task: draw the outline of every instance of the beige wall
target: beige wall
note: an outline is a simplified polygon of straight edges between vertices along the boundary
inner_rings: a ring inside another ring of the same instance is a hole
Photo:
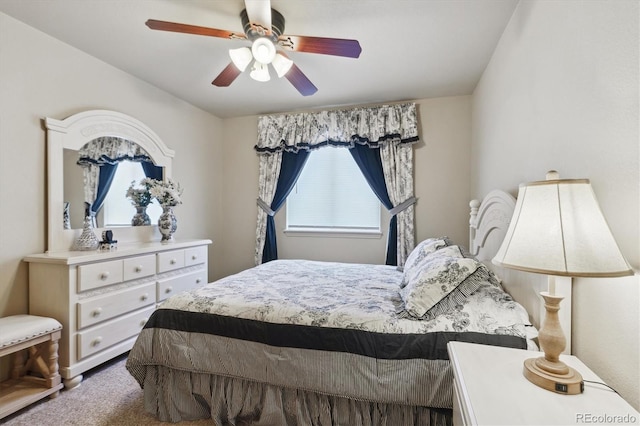
[[[469,169],[470,153],[470,97],[456,97],[421,100],[417,102],[418,106],[421,142],[416,145],[414,158],[415,176],[415,193],[419,200],[416,206],[416,235],[418,240],[433,236],[446,235],[466,245],[468,236]],[[258,160],[253,147],[256,143],[257,117],[253,116],[225,120],[223,158],[225,190],[224,209],[225,225],[223,231],[224,248],[222,269],[223,275],[237,272],[253,265],[254,260]],[[375,240],[363,238],[287,236],[284,232],[286,210],[283,206],[276,216],[278,251],[280,258],[304,258],[308,259],[368,263],[384,263],[386,235]],[[383,227],[388,227],[388,215],[384,214]]]
[[[223,202],[223,211],[224,225],[221,230],[224,246],[217,249],[223,251],[221,269],[223,276],[238,272],[249,267],[255,266],[254,259],[257,208],[256,203],[258,188],[258,159],[253,148],[256,143],[257,125],[257,116],[226,119],[224,129],[222,155],[224,159],[223,167],[225,188]]]
[[[519,4],[473,96],[472,194],[481,197],[494,187],[509,190],[516,196],[518,183],[543,179],[546,170],[557,169],[564,178],[589,178],[614,235],[623,253],[636,270],[640,267],[640,175],[638,85],[639,20],[638,1],[531,1],[525,0]],[[640,406],[640,377],[639,326],[640,284],[637,276],[625,279],[573,279],[573,352],[605,380],[617,389],[637,410]]]
[[[222,141],[222,121],[152,86],[0,13],[0,296],[0,316],[28,312],[28,267],[20,260],[26,255],[43,252],[46,247],[46,155],[45,134],[41,120],[47,116],[59,119],[87,109],[111,109],[134,116],[153,129],[176,154],[173,164],[173,175],[185,188],[183,205],[176,208],[178,223],[177,237],[217,239],[221,225],[222,159],[218,152]],[[220,263],[213,251],[210,257],[210,278],[218,277],[217,267]]]

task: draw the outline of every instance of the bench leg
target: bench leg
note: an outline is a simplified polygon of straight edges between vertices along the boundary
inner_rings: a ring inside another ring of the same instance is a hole
[[[61,378],[59,374],[58,357],[58,341],[60,337],[61,333],[57,332],[52,334],[51,339],[48,343],[48,362],[47,364],[48,374],[46,377],[46,387],[53,388],[61,383]],[[49,397],[53,399],[59,395],[59,391],[54,392]]]
[[[24,373],[24,368],[26,360],[25,354],[26,350],[19,350],[13,354],[13,367],[11,377],[13,379],[17,379],[21,377]]]

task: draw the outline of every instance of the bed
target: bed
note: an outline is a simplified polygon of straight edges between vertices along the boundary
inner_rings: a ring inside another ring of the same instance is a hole
[[[453,376],[445,347],[452,340],[535,350],[535,328],[530,324],[528,312],[502,289],[499,279],[484,260],[492,258],[495,242],[505,234],[514,204],[511,195],[489,196],[482,205],[472,204],[469,250],[444,236],[421,240],[402,267],[278,259],[167,299],[150,318],[127,358],[127,368],[143,389],[145,409],[163,421],[176,422],[210,417],[216,425],[423,425],[451,423]]]

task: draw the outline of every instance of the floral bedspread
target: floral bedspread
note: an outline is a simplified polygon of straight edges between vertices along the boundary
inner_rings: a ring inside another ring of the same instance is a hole
[[[527,311],[498,286],[487,282],[454,309],[431,320],[418,320],[407,318],[400,314],[404,307],[399,292],[403,274],[392,266],[355,264],[298,260],[276,260],[222,279],[195,290],[175,295],[165,301],[160,308],[215,314],[279,324],[296,324],[320,327],[343,328],[382,333],[421,333],[446,331],[509,335],[526,338],[526,327],[529,323]]]
[[[528,313],[497,285],[487,282],[454,308],[426,321],[405,316],[400,291],[402,273],[392,266],[353,264],[296,260],[276,260],[222,279],[195,290],[174,295],[163,303],[150,317],[129,354],[127,368],[145,390],[145,409],[164,420],[174,421],[211,416],[218,407],[225,408],[238,395],[257,395],[250,388],[264,392],[293,390],[304,406],[321,395],[376,403],[376,410],[383,404],[410,408],[430,407],[452,409],[453,373],[448,357],[447,342],[454,340],[519,348],[527,347]],[[235,389],[232,397],[215,387],[216,382],[226,390]]]

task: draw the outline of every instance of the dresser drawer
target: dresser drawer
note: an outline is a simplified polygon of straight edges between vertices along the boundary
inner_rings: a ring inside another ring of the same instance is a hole
[[[172,250],[174,251],[161,252],[157,254],[158,265],[157,263],[158,273],[165,272],[185,267],[185,250]]]
[[[158,302],[162,301],[173,295],[183,291],[189,290],[206,284],[207,276],[207,272],[204,268],[197,271],[178,276],[173,277],[158,281],[158,285],[157,290],[158,290],[157,297]]]
[[[208,251],[206,246],[197,247],[185,249],[185,266],[190,266],[203,263],[207,261],[207,255]]]
[[[77,335],[78,360],[105,349],[113,345],[136,335],[141,331],[149,317],[155,309],[155,305],[150,307],[118,318],[88,330],[79,332]]]
[[[154,304],[156,300],[156,284],[153,282],[146,285],[111,293],[77,303],[77,308],[78,328],[84,328],[137,309]]]
[[[84,291],[109,285],[123,281],[123,260],[115,260],[111,261],[82,265],[78,266],[78,292]]]
[[[156,270],[156,255],[146,255],[125,259],[123,261],[123,271],[124,281],[127,281],[154,275]]]

